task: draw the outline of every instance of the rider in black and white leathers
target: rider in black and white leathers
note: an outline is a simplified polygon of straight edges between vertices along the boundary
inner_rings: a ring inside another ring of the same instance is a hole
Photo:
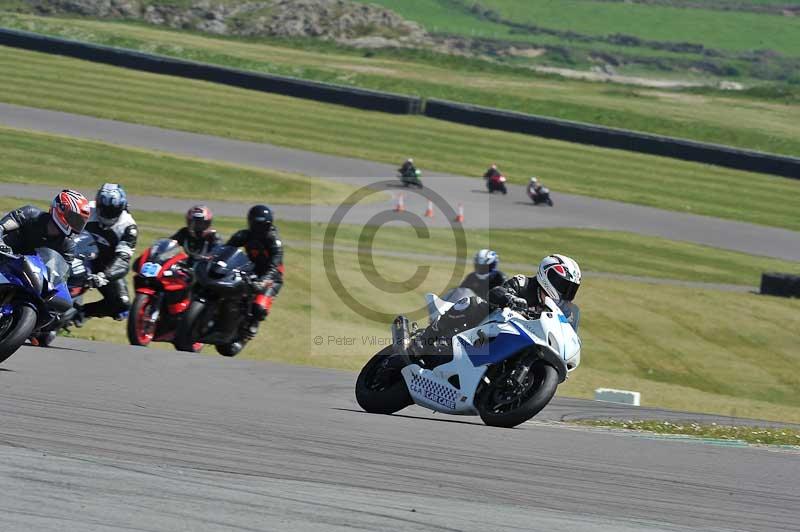
[[[99,214],[97,205],[85,229],[93,236],[98,247],[98,257],[91,263],[92,273],[88,283],[89,287],[98,288],[103,297],[101,301],[89,303],[81,307],[85,317],[96,317],[109,316],[119,319],[124,318],[130,307],[130,298],[125,277],[130,269],[137,242],[138,230],[135,220],[127,210],[127,201],[121,188],[117,187],[112,194],[121,193],[124,206],[120,212],[110,219],[104,218]],[[103,191],[111,185],[106,184],[98,194],[98,202]]]

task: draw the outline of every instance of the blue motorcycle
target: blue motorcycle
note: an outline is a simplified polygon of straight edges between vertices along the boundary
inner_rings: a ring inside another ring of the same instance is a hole
[[[70,271],[70,267],[60,253],[48,248],[39,248],[34,255],[19,255],[0,253],[0,362],[4,361],[16,352],[19,347],[29,338],[35,338],[44,331],[50,331],[61,324],[63,315],[71,311],[72,302],[66,282]]]

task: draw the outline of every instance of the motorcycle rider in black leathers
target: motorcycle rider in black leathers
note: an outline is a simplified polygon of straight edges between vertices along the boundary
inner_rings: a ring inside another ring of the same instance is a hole
[[[479,298],[486,299],[488,296],[489,290],[504,283],[506,279],[505,274],[498,269],[499,263],[499,257],[497,253],[488,249],[481,249],[476,254],[474,258],[474,271],[465,277],[459,287],[470,288]]]
[[[413,159],[409,157],[398,170],[401,176],[406,177],[415,177],[416,173],[416,168],[414,165]]]
[[[37,248],[46,247],[61,253],[68,264],[72,264],[75,245],[72,237],[80,233],[86,224],[91,212],[89,201],[80,193],[70,190],[63,190],[54,199],[48,212],[44,212],[34,206],[26,205],[8,213],[0,220],[0,251],[7,253],[14,253],[26,255],[34,254]]]
[[[222,240],[215,229],[211,228],[213,221],[213,215],[208,207],[201,205],[190,207],[186,214],[186,226],[180,229],[169,238],[176,240],[183,248],[185,252],[189,257],[189,265],[202,258],[208,256],[211,250],[215,247],[222,244]]]
[[[95,208],[85,230],[95,238],[98,249],[98,255],[91,265],[92,274],[87,281],[87,287],[98,289],[103,296],[102,300],[82,305],[76,305],[81,317],[76,321],[76,325],[82,325],[83,318],[110,316],[117,320],[126,319],[130,305],[130,298],[125,277],[130,268],[138,237],[138,229],[135,221],[128,211],[127,197],[123,188],[117,184],[106,183],[98,190],[95,201]]]
[[[484,179],[490,180],[494,178],[496,178],[502,175],[498,168],[496,164],[492,164],[483,175]]]
[[[419,335],[412,344],[412,351],[419,355],[433,355],[450,353],[449,341],[454,335],[477,326],[493,309],[507,307],[525,313],[532,319],[537,319],[542,312],[546,310],[546,298],[549,297],[562,311],[577,332],[580,316],[580,312],[577,306],[572,302],[580,285],[581,273],[578,264],[571,258],[558,254],[545,257],[540,263],[536,276],[517,275],[509,279],[505,283],[490,290],[487,301],[477,297],[464,298],[456,303]]]
[[[255,266],[253,274],[252,287],[257,294],[251,309],[253,319],[244,332],[244,340],[253,339],[258,330],[258,323],[266,319],[270,311],[273,299],[278,293],[282,287],[284,270],[283,259],[283,246],[276,228],[273,223],[273,212],[267,205],[254,205],[247,214],[248,229],[240,230],[229,239],[226,245],[244,248],[248,256]]]

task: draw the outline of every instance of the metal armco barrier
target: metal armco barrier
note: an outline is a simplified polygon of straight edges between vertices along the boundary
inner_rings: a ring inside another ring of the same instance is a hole
[[[772,154],[643,133],[589,124],[451,102],[431,99],[425,102],[425,115],[437,119],[480,127],[527,134],[577,143],[644,153],[744,170],[800,179],[800,158]]]
[[[762,274],[760,294],[788,297],[800,297],[800,275],[796,275],[784,273],[771,272]]]
[[[0,28],[0,45],[65,56],[153,73],[177,76],[223,84],[253,90],[279,94],[368,110],[399,114],[419,114],[421,110],[421,99],[413,97],[285,77],[246,71],[106,46],[87,43],[22,31]]]

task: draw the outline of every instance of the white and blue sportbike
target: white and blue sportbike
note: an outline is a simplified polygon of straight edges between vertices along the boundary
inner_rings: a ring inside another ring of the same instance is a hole
[[[367,412],[389,414],[396,412],[414,403],[437,412],[460,415],[479,415],[487,425],[511,428],[529,420],[545,407],[553,397],[557,388],[580,363],[581,342],[569,319],[555,303],[547,298],[545,311],[535,320],[524,311],[505,308],[492,311],[476,326],[453,335],[444,351],[425,355],[413,347],[421,332],[409,329],[408,320],[400,315],[393,324],[393,344],[372,357],[359,374],[356,385],[356,397],[359,404]],[[452,297],[445,301],[432,294],[427,294],[431,322],[442,316],[453,306],[461,304]]]

